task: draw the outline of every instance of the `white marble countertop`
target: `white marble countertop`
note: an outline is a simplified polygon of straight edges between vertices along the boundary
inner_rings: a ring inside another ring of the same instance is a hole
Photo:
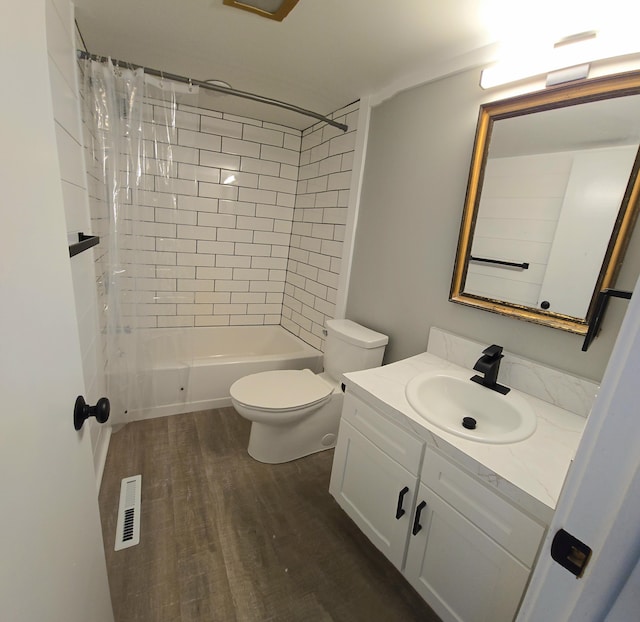
[[[411,430],[430,445],[434,446],[543,521],[548,522],[553,513],[569,467],[581,438],[586,419],[533,396],[517,391],[531,406],[537,417],[537,428],[533,435],[523,441],[507,444],[487,444],[466,439],[450,433],[423,419],[410,405],[405,395],[407,383],[418,374],[445,369],[469,371],[469,377],[475,373],[427,352],[407,359],[381,367],[345,374],[344,378],[348,389],[401,425]]]

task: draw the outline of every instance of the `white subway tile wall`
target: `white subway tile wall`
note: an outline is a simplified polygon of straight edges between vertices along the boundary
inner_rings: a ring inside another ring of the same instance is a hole
[[[323,348],[323,320],[333,317],[345,224],[358,109],[357,102],[334,113],[331,118],[350,124],[347,134],[320,122],[302,133],[296,129],[180,104],[175,116],[176,130],[153,136],[168,113],[162,102],[146,99],[144,112],[145,126],[146,174],[142,190],[137,191],[139,221],[131,226],[130,246],[122,252],[136,264],[136,283],[126,301],[132,313],[132,324],[141,327],[173,327],[280,324],[315,347]],[[89,185],[96,230],[105,235],[106,208],[100,196],[101,180],[95,170]]]
[[[302,133],[299,171],[282,311],[282,325],[314,347],[324,350],[324,323],[335,316],[335,306],[347,215],[356,133],[359,102],[355,102],[333,113],[330,117],[349,126],[347,133],[323,123],[315,124]]]

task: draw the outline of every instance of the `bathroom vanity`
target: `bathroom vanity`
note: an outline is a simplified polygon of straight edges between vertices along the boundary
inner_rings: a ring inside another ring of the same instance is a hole
[[[408,402],[405,389],[412,379],[424,373],[442,371],[447,374],[472,373],[465,359],[481,352],[483,346],[432,328],[429,352],[383,367],[345,375],[346,394],[329,490],[352,520],[389,559],[445,622],[508,622],[515,617],[585,423],[585,418],[597,388],[595,384],[507,355],[502,380],[510,379],[512,390],[535,412],[536,430],[525,440],[508,443],[480,442],[454,434],[424,419]],[[529,388],[536,396],[513,388],[514,384]]]

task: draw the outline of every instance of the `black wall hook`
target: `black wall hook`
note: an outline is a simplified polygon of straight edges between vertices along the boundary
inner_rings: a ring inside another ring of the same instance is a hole
[[[75,403],[73,417],[74,427],[76,431],[79,431],[82,427],[85,420],[94,415],[99,423],[104,423],[108,420],[110,412],[110,404],[108,398],[104,397],[99,399],[95,406],[88,406],[82,396],[78,396]]]

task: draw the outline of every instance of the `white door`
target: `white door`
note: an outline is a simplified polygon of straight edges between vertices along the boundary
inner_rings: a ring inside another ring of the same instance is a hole
[[[640,426],[638,379],[640,375],[640,289],[637,284],[612,354],[573,464],[570,470],[551,525],[517,620],[521,622],[573,621],[600,622],[605,619],[632,573],[640,555]],[[593,549],[593,553],[582,577],[578,579],[550,557],[550,541],[561,527]],[[635,585],[635,615],[629,621],[640,619],[638,612],[638,591]]]
[[[103,552],[90,443],[87,433],[73,430],[72,413],[75,397],[83,392],[83,382],[55,140],[46,51],[44,2],[35,0],[12,0],[3,2],[0,11],[0,71],[5,87],[0,98],[0,339],[0,495],[0,617],[8,622],[109,622],[113,620]]]

